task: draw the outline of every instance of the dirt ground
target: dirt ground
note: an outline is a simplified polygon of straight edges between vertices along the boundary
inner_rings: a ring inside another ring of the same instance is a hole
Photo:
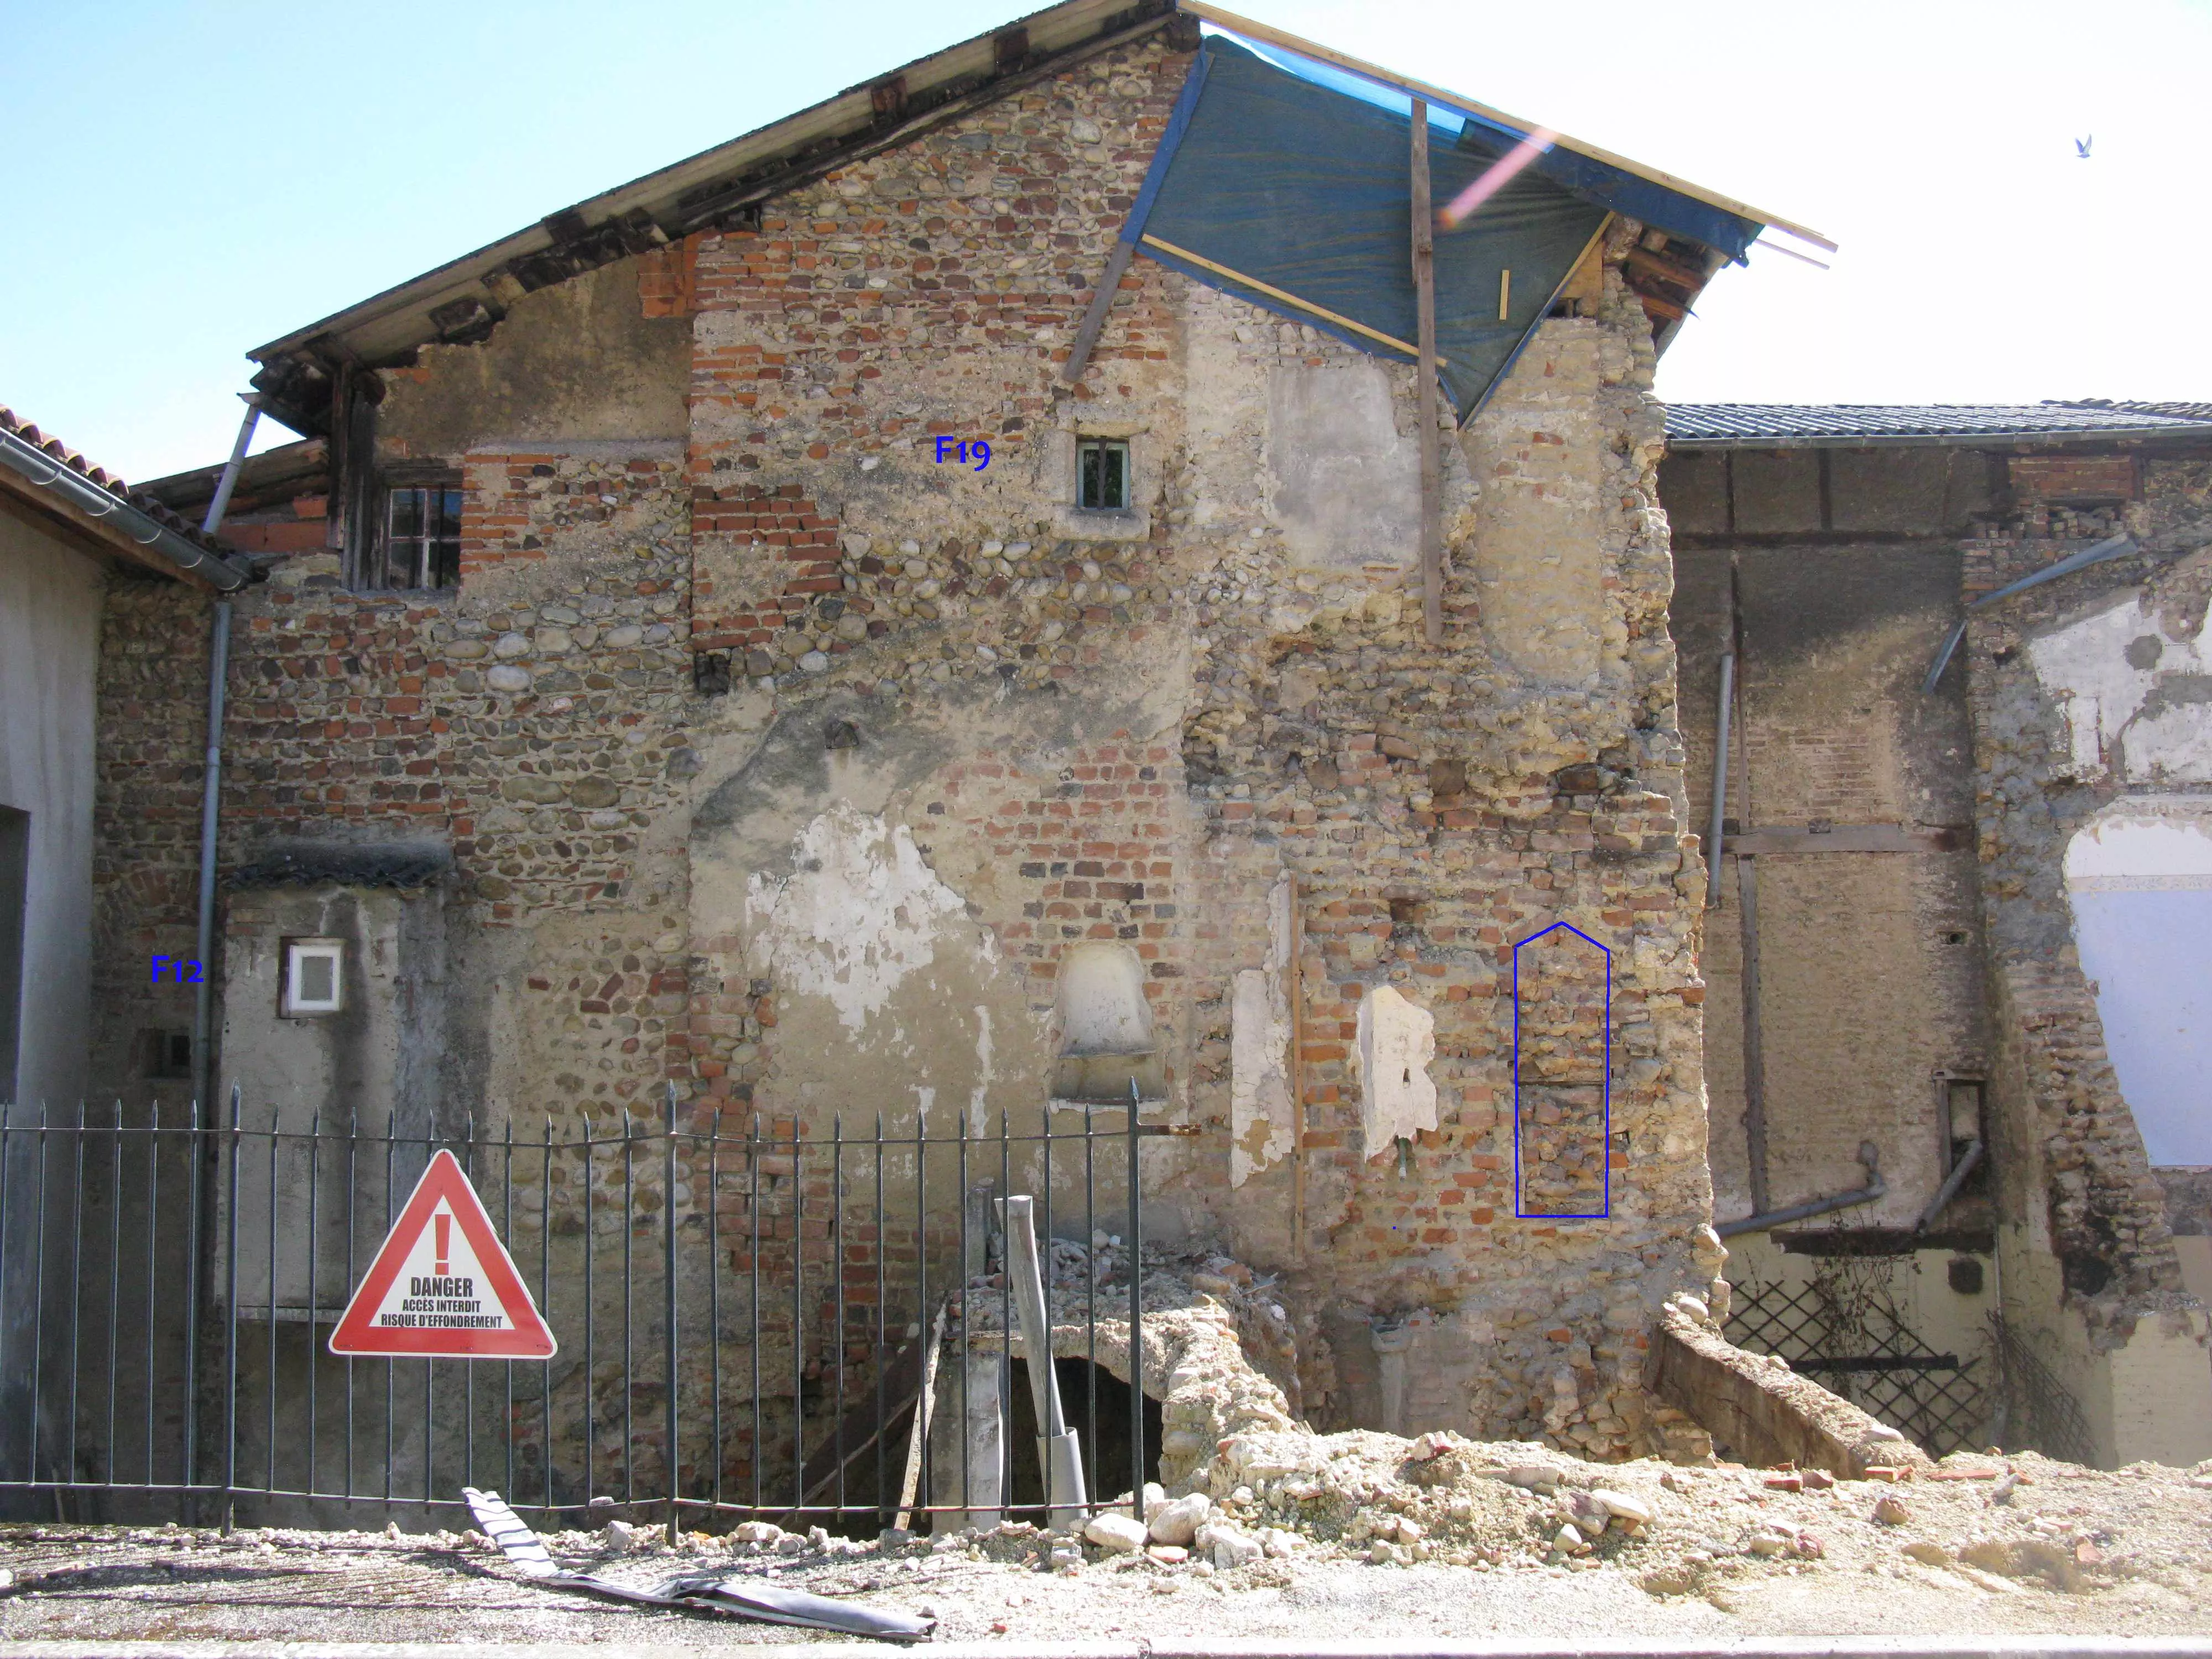
[[[1790,1477],[1735,1466],[1586,1465],[1539,1449],[1453,1444],[1395,1471],[1364,1466],[1349,1437],[1323,1492],[1231,1493],[1218,1512],[1287,1552],[1231,1568],[1087,1548],[1079,1567],[1049,1566],[1045,1536],[1018,1522],[979,1538],[771,1545],[738,1545],[695,1534],[672,1551],[655,1534],[617,1528],[547,1537],[564,1562],[644,1583],[672,1571],[710,1567],[937,1615],[943,1641],[1062,1641],[1084,1638],[1672,1638],[1886,1634],[2212,1635],[2212,1466],[2096,1472],[2030,1456],[1948,1459],[1936,1477],[1785,1491]],[[814,1638],[726,1618],[619,1606],[524,1583],[475,1535],[24,1527],[0,1528],[0,1643],[54,1638],[623,1643],[696,1648]],[[1579,1515],[1589,1554],[1562,1552],[1560,1529]],[[1607,1526],[1601,1494],[1625,1499],[1632,1518]]]

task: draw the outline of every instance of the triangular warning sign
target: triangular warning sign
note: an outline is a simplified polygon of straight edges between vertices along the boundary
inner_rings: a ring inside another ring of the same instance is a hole
[[[336,1355],[512,1359],[550,1358],[556,1345],[478,1198],[451,1152],[441,1150],[435,1154],[374,1259],[328,1342]]]

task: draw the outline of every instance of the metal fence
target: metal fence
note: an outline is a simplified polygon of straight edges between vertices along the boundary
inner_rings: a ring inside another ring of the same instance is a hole
[[[688,1121],[672,1092],[656,1121],[623,1114],[576,1126],[409,1135],[249,1111],[235,1095],[217,1121],[184,1109],[55,1114],[0,1107],[0,1506],[16,1515],[91,1520],[349,1525],[459,1504],[465,1486],[489,1486],[556,1524],[621,1516],[699,1527],[756,1517],[869,1536],[884,1525],[1042,1509],[1033,1413],[1013,1375],[1027,1352],[993,1198],[1030,1193],[1046,1245],[1045,1320],[1093,1507],[1139,1488],[1157,1463],[1158,1408],[1132,1381],[1143,1376],[1141,1136],[1166,1132],[1118,1109],[1038,1113],[1033,1127],[977,1133],[963,1113],[947,1133],[869,1121],[865,1134],[754,1119],[733,1133],[708,1111]],[[459,1159],[560,1346],[547,1361],[341,1358],[327,1338],[415,1182],[441,1146]]]
[[[1796,1288],[1750,1278],[1733,1285],[1725,1334],[1733,1343],[1753,1352],[1773,1354],[1906,1435],[1935,1456],[1987,1445],[1993,1402],[1984,1383],[1985,1365],[1977,1358],[1938,1352],[1919,1337],[1899,1313],[1887,1285],[1890,1261],[1831,1258],[1809,1281]]]
[[[2079,1402],[2034,1349],[2035,1334],[2018,1332],[1997,1312],[1987,1320],[1999,1362],[2007,1431],[1994,1437],[2008,1446],[2027,1445],[2057,1459],[2087,1465],[2096,1463],[2094,1439]]]

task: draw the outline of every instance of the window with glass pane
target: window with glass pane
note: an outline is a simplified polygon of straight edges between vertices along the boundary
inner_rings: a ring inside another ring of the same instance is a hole
[[[1079,507],[1086,510],[1126,511],[1129,505],[1129,454],[1127,441],[1102,439],[1079,440]]]
[[[447,588],[457,586],[460,532],[461,491],[454,488],[433,486],[392,489],[387,492],[387,511],[382,553],[383,579],[380,586],[394,589]]]

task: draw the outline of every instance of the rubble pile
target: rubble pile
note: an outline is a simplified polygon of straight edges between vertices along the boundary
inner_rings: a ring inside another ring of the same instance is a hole
[[[1161,1483],[1170,1491],[1188,1486],[1224,1438],[1252,1432],[1295,1433],[1296,1346],[1288,1314],[1267,1295],[1273,1280],[1255,1277],[1245,1265],[1210,1251],[1185,1252],[1147,1247],[1144,1254],[1144,1391],[1162,1403],[1163,1434],[1158,1451]],[[1126,1382],[1129,1380],[1127,1251],[1118,1240],[1100,1233],[1088,1249],[1077,1242],[1054,1238],[1048,1255],[1054,1356],[1091,1359]],[[971,1350],[1004,1341],[1011,1302],[999,1273],[976,1275],[951,1305],[946,1340],[957,1343],[963,1332]]]

